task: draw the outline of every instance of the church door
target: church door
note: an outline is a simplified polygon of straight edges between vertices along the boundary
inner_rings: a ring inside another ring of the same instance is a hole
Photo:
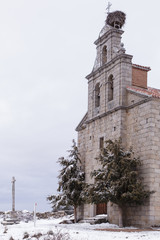
[[[107,214],[107,204],[105,203],[100,203],[96,205],[96,215],[103,214]]]

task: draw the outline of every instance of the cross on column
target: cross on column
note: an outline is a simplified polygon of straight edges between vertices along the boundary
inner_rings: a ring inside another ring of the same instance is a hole
[[[109,15],[110,9],[112,5],[109,1],[106,9],[107,11],[107,15],[108,13]]]
[[[14,213],[15,209],[15,182],[16,180],[14,176],[12,179],[12,210]]]

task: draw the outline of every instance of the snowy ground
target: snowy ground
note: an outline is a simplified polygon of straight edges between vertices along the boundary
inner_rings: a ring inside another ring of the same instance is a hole
[[[114,240],[112,239],[119,240],[126,240],[124,239],[135,240],[141,239],[144,240],[160,240],[160,231],[154,231],[132,232],[126,232],[98,231],[94,229],[108,229],[106,228],[113,229],[118,228],[116,225],[112,225],[107,223],[103,224],[95,225],[90,225],[89,223],[73,224],[60,224],[58,223],[62,221],[62,219],[54,219],[50,220],[37,220],[35,228],[33,222],[25,223],[21,222],[21,223],[16,225],[8,226],[8,231],[4,235],[4,226],[0,224],[0,240],[9,240],[11,236],[12,236],[14,240],[22,240],[24,235],[24,232],[28,232],[30,235],[34,235],[34,233],[38,233],[40,232],[45,234],[46,233],[50,230],[57,232],[60,230],[65,233],[69,233],[70,237],[70,239],[75,240]],[[42,240],[45,238],[40,238],[40,240]],[[34,238],[27,238],[30,239],[36,239]]]

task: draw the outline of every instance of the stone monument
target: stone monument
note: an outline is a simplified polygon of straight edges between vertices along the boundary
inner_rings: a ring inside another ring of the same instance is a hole
[[[15,184],[16,180],[15,177],[12,177],[12,212],[15,212]]]
[[[12,186],[12,210],[6,213],[3,220],[2,224],[5,225],[11,225],[19,223],[19,218],[17,212],[15,210],[15,184],[16,180],[15,177],[12,177],[12,182],[11,180]]]

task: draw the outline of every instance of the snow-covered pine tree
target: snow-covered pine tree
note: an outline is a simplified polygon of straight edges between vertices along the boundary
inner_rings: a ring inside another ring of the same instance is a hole
[[[96,170],[91,173],[91,175],[95,180],[95,185],[90,185],[89,190],[89,202],[98,204],[99,203],[106,203],[109,201],[118,205],[119,211],[119,226],[122,227],[123,225],[123,212],[126,205],[133,204],[139,205],[143,204],[152,192],[145,190],[143,185],[142,180],[139,176],[138,169],[141,164],[140,159],[135,157],[131,147],[129,151],[125,151],[121,144],[121,140],[117,140],[113,141],[111,140],[106,141],[106,146],[102,150],[98,159],[100,160],[101,164],[101,169]]]
[[[61,206],[65,206],[65,207],[69,206],[73,206],[74,208],[74,221],[77,222],[77,207],[81,205],[84,201],[84,195],[85,179],[85,175],[83,171],[81,169],[81,164],[80,155],[75,140],[73,140],[73,144],[71,150],[67,151],[69,152],[68,160],[63,157],[59,158],[58,162],[61,166],[62,168],[58,177],[59,181],[58,182],[59,186],[57,190],[60,193],[57,195],[52,195],[47,198],[50,202],[52,206],[52,208],[56,209],[60,207]]]

